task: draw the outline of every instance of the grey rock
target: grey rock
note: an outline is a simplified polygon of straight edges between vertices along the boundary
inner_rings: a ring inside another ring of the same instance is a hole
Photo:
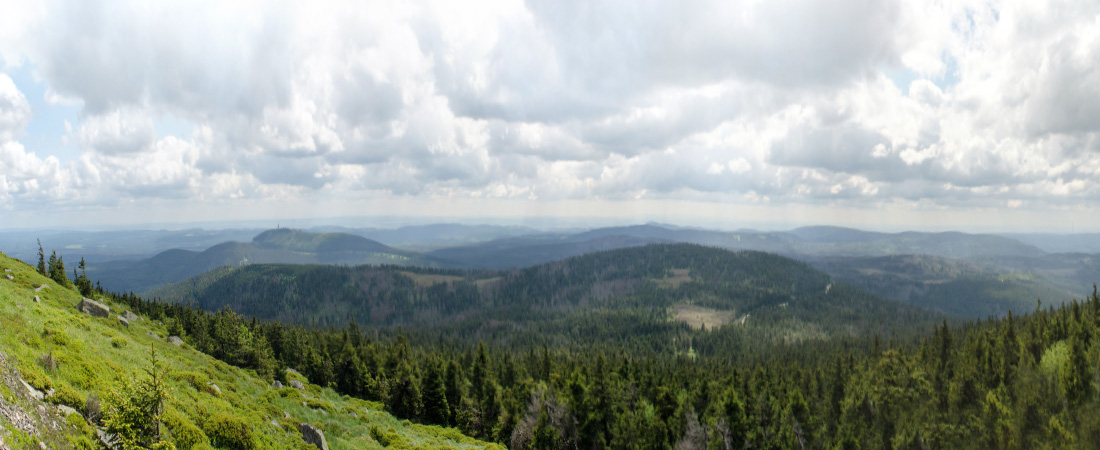
[[[24,380],[20,379],[20,381],[27,390],[30,395],[35,399],[40,401],[45,398],[45,394],[38,390],[33,387]]]
[[[184,343],[184,341],[178,336],[169,336],[168,338],[168,342],[174,345],[178,346]]]
[[[275,419],[271,419],[270,424],[276,427],[278,427],[280,426],[276,420]]]
[[[110,308],[103,304],[84,297],[78,305],[78,310],[86,314],[93,315],[91,316],[106,318],[110,316]]]
[[[302,437],[305,442],[313,445],[322,450],[328,450],[328,446],[322,431],[311,425],[306,423],[300,423],[299,429],[303,436]]]
[[[67,416],[75,413],[79,413],[75,409],[66,405],[58,405],[58,409],[62,412],[64,416]]]
[[[128,310],[122,314],[122,317],[126,318],[127,320],[131,322],[135,322],[141,320],[141,318],[132,312]]]
[[[284,418],[287,419],[291,418],[291,414],[290,416],[289,412],[284,411]]]
[[[147,332],[146,334],[154,338],[159,340],[161,338],[155,333],[151,332]]]
[[[124,326],[128,328],[130,325],[130,321],[125,318],[121,316],[118,316],[118,321]]]
[[[11,269],[9,268],[5,268],[4,271],[7,272],[11,272]]]
[[[40,441],[38,443],[39,450],[47,450],[48,448],[46,444],[44,442]]]
[[[10,280],[14,280],[14,277],[11,275],[9,274],[5,276],[8,278],[6,279]]]
[[[276,380],[272,383],[271,387],[275,389],[281,389],[285,387],[280,381]]]
[[[289,380],[289,385],[294,388],[300,390],[304,389],[304,386],[300,381],[296,380]]]
[[[35,295],[33,299],[33,301],[37,303],[40,302],[40,299],[38,295]]]
[[[221,391],[219,387],[214,383],[210,382],[212,383],[207,383],[207,384],[210,388],[215,394],[215,395],[220,397],[221,395]]]
[[[48,287],[48,285],[44,284],[40,286],[36,288],[35,287],[35,292],[39,292],[43,289],[47,289]]]

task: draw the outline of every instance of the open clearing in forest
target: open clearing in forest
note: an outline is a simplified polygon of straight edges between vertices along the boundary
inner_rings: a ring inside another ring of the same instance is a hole
[[[667,276],[664,278],[652,280],[660,287],[676,289],[678,287],[683,283],[692,281],[689,269],[671,269],[671,276]]]
[[[405,271],[401,271],[400,273],[412,279],[418,286],[425,287],[431,286],[438,283],[445,283],[462,281],[463,277],[447,275],[429,274],[421,274]]]
[[[678,304],[671,307],[670,312],[674,320],[682,322],[693,328],[699,328],[710,330],[735,320],[736,312],[731,310],[725,311],[693,305],[683,304]]]

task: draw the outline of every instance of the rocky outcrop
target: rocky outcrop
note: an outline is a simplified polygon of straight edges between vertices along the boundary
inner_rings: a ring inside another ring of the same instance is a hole
[[[131,322],[135,322],[141,320],[141,318],[132,312],[128,310],[127,310],[120,316]]]
[[[184,341],[178,336],[169,336],[167,340],[168,340],[168,342],[174,345],[178,346],[184,343]]]
[[[78,305],[78,310],[84,313],[97,317],[106,318],[110,316],[110,308],[101,303],[88,298],[83,298]]]
[[[289,385],[294,388],[300,390],[304,389],[304,386],[300,381],[296,380],[289,380]]]
[[[117,316],[119,321],[123,326],[128,328],[130,325],[130,321],[125,318],[121,316]]]
[[[272,383],[271,387],[275,389],[281,389],[285,387],[280,381],[276,380]]]
[[[322,450],[329,450],[323,432],[310,424],[305,423],[301,423],[299,429],[302,434],[303,441],[309,444],[311,444]]]

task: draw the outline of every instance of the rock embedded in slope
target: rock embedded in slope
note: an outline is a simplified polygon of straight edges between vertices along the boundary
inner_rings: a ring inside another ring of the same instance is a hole
[[[184,341],[178,336],[169,336],[168,338],[168,342],[174,345],[178,346],[184,343]]]
[[[78,310],[84,313],[97,317],[106,318],[110,316],[110,308],[102,303],[84,297],[78,305]]]
[[[289,385],[294,388],[300,390],[304,389],[304,386],[300,381],[296,380],[289,380]]]
[[[311,444],[322,450],[328,450],[328,446],[323,432],[312,425],[305,423],[301,423],[299,429],[302,434],[303,441],[309,444]]]
[[[126,310],[122,315],[127,321],[131,322],[135,322],[141,320],[141,318],[132,312],[128,310]]]
[[[271,387],[275,389],[281,389],[285,387],[280,381],[276,380],[272,383]]]
[[[123,326],[128,328],[130,325],[130,321],[125,318],[121,316],[118,316],[118,320]]]

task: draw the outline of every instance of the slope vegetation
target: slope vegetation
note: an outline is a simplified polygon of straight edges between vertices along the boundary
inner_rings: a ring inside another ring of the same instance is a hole
[[[383,412],[380,404],[337,395],[332,389],[305,384],[302,390],[271,387],[273,381],[259,378],[254,372],[227,365],[184,344],[177,346],[166,341],[166,328],[148,318],[132,318],[127,326],[118,317],[119,309],[113,305],[109,317],[94,317],[76,311],[81,295],[38,274],[31,266],[0,254],[0,268],[13,279],[0,278],[0,375],[0,412],[6,420],[0,420],[0,448],[38,448],[39,441],[50,448],[90,448],[97,439],[94,427],[85,419],[98,399],[107,399],[128,380],[144,378],[150,365],[151,350],[167,370],[166,386],[170,396],[166,404],[164,434],[180,449],[221,448],[273,449],[314,449],[303,441],[299,428],[301,423],[311,424],[325,433],[330,449],[384,448],[379,439],[395,447],[438,448],[482,448],[488,444],[470,439],[451,429],[410,424]],[[304,383],[306,379],[291,373],[288,378]]]

